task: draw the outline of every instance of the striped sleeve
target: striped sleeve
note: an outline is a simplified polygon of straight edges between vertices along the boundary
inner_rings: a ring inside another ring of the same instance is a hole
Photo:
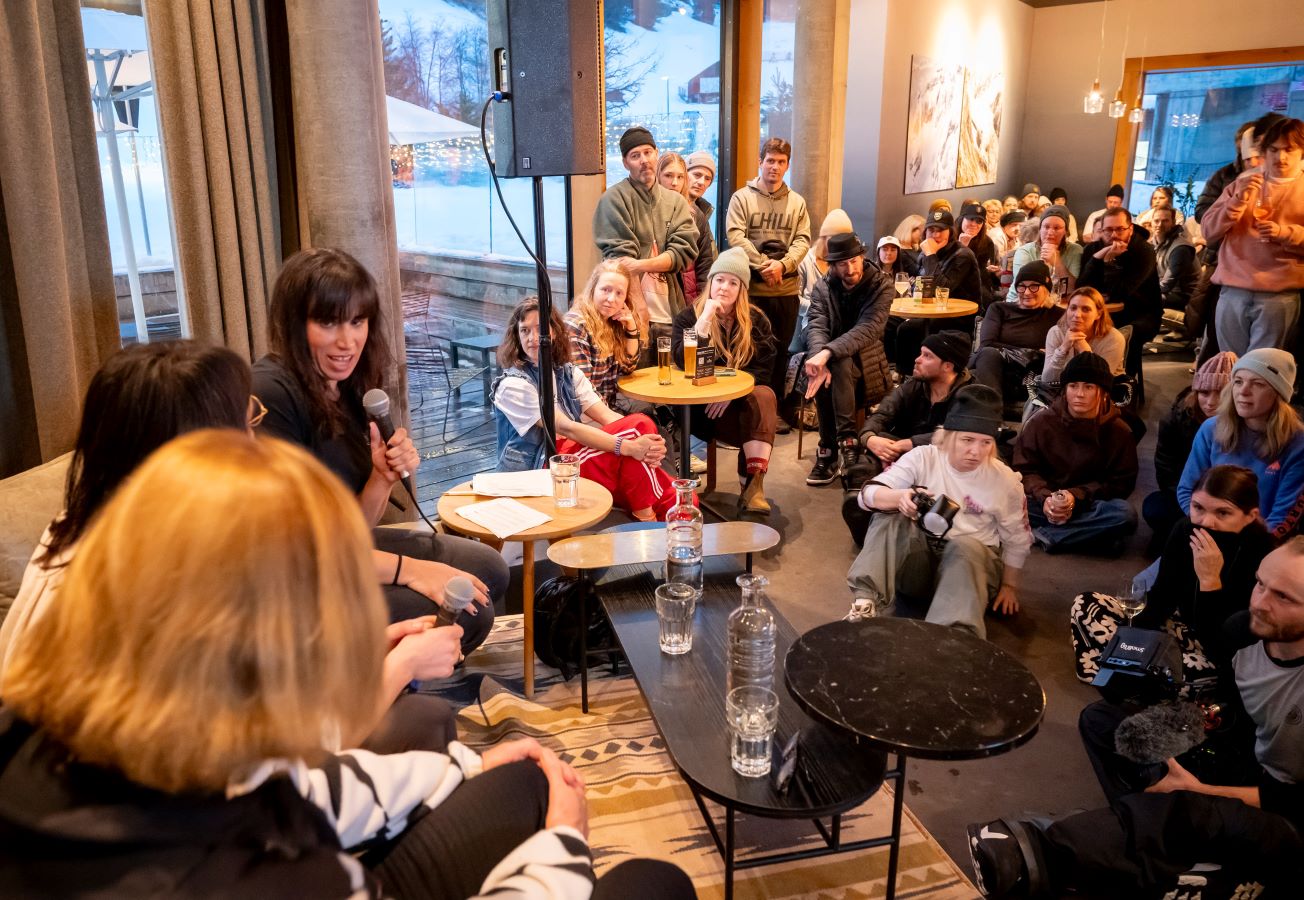
[[[537,832],[509,854],[491,871],[474,900],[481,898],[501,898],[505,900],[587,900],[593,890],[594,880],[590,850],[587,843],[579,832],[569,827],[559,826],[552,829]]]

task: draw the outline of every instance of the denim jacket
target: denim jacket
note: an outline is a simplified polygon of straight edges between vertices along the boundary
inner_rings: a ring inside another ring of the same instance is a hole
[[[537,423],[522,436],[495,404],[494,414],[497,433],[498,471],[520,471],[541,468],[545,465],[546,444],[542,425]],[[568,363],[560,368],[556,380],[556,403],[573,421],[579,421],[582,414],[572,381],[572,365]],[[492,384],[492,395],[496,396],[500,384],[507,378],[525,378],[533,384],[537,392],[540,388],[540,370],[527,362],[518,367],[507,368]]]

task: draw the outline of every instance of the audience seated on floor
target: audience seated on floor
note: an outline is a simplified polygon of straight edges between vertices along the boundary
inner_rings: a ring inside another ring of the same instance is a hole
[[[943,331],[927,336],[915,362],[912,375],[895,388],[867,418],[859,436],[859,443],[865,452],[858,454],[853,472],[844,473],[844,488],[854,491],[912,449],[931,443],[935,430],[943,424],[958,391],[974,381],[965,366],[971,343],[963,332]],[[844,499],[843,516],[857,545],[862,544],[868,520],[852,496]]]
[[[622,414],[651,411],[650,405],[623,395],[618,388],[619,378],[630,374],[638,367],[649,339],[647,311],[638,279],[628,273],[624,259],[601,260],[563,318],[569,340],[572,362],[587,378],[607,407]]]
[[[1230,385],[1223,391],[1216,416],[1206,420],[1198,430],[1177,487],[1178,504],[1188,508],[1194,487],[1202,473],[1213,466],[1227,464],[1245,466],[1257,475],[1261,515],[1270,531],[1279,538],[1297,532],[1304,509],[1304,424],[1289,402],[1297,369],[1291,355],[1281,350],[1265,348],[1246,353],[1233,367]]]
[[[1123,540],[1136,529],[1136,514],[1127,499],[1135,486],[1138,468],[1135,440],[1109,395],[1114,380],[1107,362],[1092,352],[1076,355],[1063,370],[1063,393],[1047,408],[1036,413],[1024,425],[1014,444],[1014,468],[1022,475],[1028,506],[1028,516],[1036,543],[1049,553],[1071,548],[1121,553]]]
[[[830,237],[827,253],[831,271],[814,287],[808,332],[808,352],[803,366],[806,379],[805,398],[815,400],[819,418],[819,443],[816,460],[806,480],[811,485],[825,485],[855,465],[857,454],[856,411],[879,403],[892,383],[883,338],[894,296],[893,282],[888,275],[866,261],[867,248],[855,233]]]
[[[995,302],[984,312],[979,331],[979,342],[968,364],[976,380],[1000,392],[1006,402],[1023,402],[1027,397],[1022,381],[1028,372],[1041,372],[1044,360],[1044,348],[1048,333],[1062,319],[1062,312],[1055,303],[1049,267],[1042,260],[1036,260],[1021,267],[1015,290],[1017,302]]]
[[[270,310],[272,351],[253,365],[253,391],[267,408],[257,431],[303,446],[331,470],[357,495],[365,518],[378,525],[399,479],[417,471],[421,459],[405,429],[399,428],[384,442],[375,423],[369,423],[362,398],[369,389],[392,390],[384,379],[392,361],[376,284],[370,273],[353,257],[337,249],[319,248],[299,252],[286,261],[274,286]],[[457,622],[463,628],[466,653],[484,641],[493,622],[494,603],[501,603],[508,585],[508,568],[500,555],[485,545],[462,538],[407,529],[374,528],[374,566],[394,622],[436,613],[450,578],[467,576],[475,589],[476,608],[459,613]]]
[[[8,838],[0,849],[0,894],[9,897],[155,894],[282,898],[388,896],[409,898],[517,895],[522,897],[693,896],[687,877],[671,865],[646,861],[593,883],[583,780],[572,768],[532,739],[504,742],[480,755],[454,741],[446,754],[418,751],[390,755],[322,749],[323,735],[337,734],[347,747],[373,724],[381,691],[386,611],[374,577],[369,530],[353,495],[302,448],[232,430],[200,430],[173,440],[144,462],[81,535],[57,601],[33,625],[7,671],[0,722],[0,821]]]
[[[613,504],[641,520],[662,519],[676,498],[669,475],[659,467],[666,454],[666,445],[649,416],[639,413],[623,416],[607,407],[579,368],[571,363],[569,343],[561,317],[553,307],[550,331],[554,388],[557,453],[578,455],[581,476],[599,483],[613,494]],[[497,438],[499,471],[519,471],[547,467],[546,444],[540,413],[539,389],[542,376],[538,364],[540,328],[538,298],[528,297],[512,311],[497,355],[503,372],[493,386],[493,401]]]
[[[730,248],[719,255],[710,271],[705,292],[675,317],[671,352],[681,369],[684,361],[684,332],[691,329],[696,333],[699,347],[710,346],[716,350],[717,365],[750,373],[756,381],[751,392],[744,397],[691,408],[691,433],[704,440],[721,439],[739,448],[737,470],[740,482],[739,511],[767,514],[770,510],[764,491],[764,481],[773,447],[777,417],[777,399],[766,381],[773,364],[776,342],[766,315],[750,303],[748,293],[750,267],[745,253],[739,248]]]
[[[1188,694],[1211,687],[1213,681],[1227,672],[1231,657],[1224,640],[1223,625],[1232,614],[1247,609],[1259,563],[1276,544],[1259,517],[1258,490],[1254,474],[1244,467],[1223,465],[1211,468],[1202,475],[1193,492],[1188,515],[1173,527],[1159,557],[1157,575],[1147,594],[1146,606],[1132,621],[1137,628],[1162,629],[1173,637],[1181,652],[1185,688]],[[1090,684],[1099,672],[1100,655],[1128,616],[1115,597],[1101,591],[1078,594],[1069,613],[1076,669],[1079,679]]]
[[[1036,260],[1044,262],[1050,271],[1051,281],[1057,293],[1066,294],[1076,286],[1082,267],[1082,247],[1068,239],[1069,211],[1063,207],[1050,206],[1040,218],[1036,238],[1023,244],[1016,249],[1011,263],[1012,281],[1004,298],[1010,301],[1017,300],[1014,289],[1019,280],[1022,267]],[[1059,285],[1067,285],[1067,291],[1060,291]]]
[[[873,513],[863,547],[846,576],[853,598],[853,614],[872,614],[894,609],[903,599],[927,607],[926,621],[964,628],[981,637],[986,636],[984,617],[989,607],[999,615],[1018,612],[1017,590],[1031,541],[1018,477],[997,456],[995,439],[1001,424],[1001,402],[998,393],[980,384],[959,389],[944,422],[930,443],[910,450],[855,495],[862,511]],[[950,528],[939,527],[937,514],[926,515],[926,510],[945,497],[952,503]],[[921,503],[920,490],[930,499]]]
[[[83,408],[63,510],[50,524],[24,574],[22,585],[0,631],[0,676],[38,622],[57,601],[70,562],[75,558],[82,534],[118,488],[153,451],[173,437],[202,428],[253,429],[262,413],[260,401],[250,395],[249,365],[231,351],[187,341],[132,346],[110,357],[91,381]],[[383,678],[384,716],[369,730],[362,746],[380,752],[420,749],[442,750],[455,736],[455,712],[445,699],[409,692],[410,682],[450,676],[464,648],[461,626],[435,628],[432,616],[398,622],[389,627]]]
[[[1154,458],[1154,467],[1158,489],[1147,496],[1143,502],[1142,515],[1152,531],[1150,556],[1157,555],[1173,525],[1186,515],[1177,500],[1177,487],[1199,428],[1203,422],[1216,415],[1224,388],[1229,384],[1232,370],[1237,360],[1235,353],[1223,352],[1212,357],[1197,370],[1191,385],[1180,392],[1159,423]]]
[[[1201,746],[1179,756],[1138,762],[1120,754],[1115,736],[1132,709],[1101,702],[1084,710],[1080,722],[1084,742],[1111,806],[1050,821],[1017,820],[1014,816],[968,827],[969,845],[979,888],[988,897],[1050,898],[1080,889],[1115,896],[1185,896],[1194,891],[1204,898],[1293,897],[1304,880],[1304,731],[1298,727],[1299,710],[1304,703],[1304,551],[1304,537],[1295,537],[1261,561],[1247,611],[1232,617],[1225,628],[1235,687],[1222,718],[1244,724],[1214,731]],[[1162,734],[1135,745],[1134,753],[1175,743],[1176,735]]]

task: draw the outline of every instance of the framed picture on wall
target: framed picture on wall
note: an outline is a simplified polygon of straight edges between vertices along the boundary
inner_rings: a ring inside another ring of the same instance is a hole
[[[957,170],[955,187],[965,187],[996,182],[997,175],[1003,104],[1003,73],[965,69]]]
[[[936,61],[924,56],[912,56],[904,193],[909,194],[954,189],[959,150],[964,78],[963,70],[950,63]]]

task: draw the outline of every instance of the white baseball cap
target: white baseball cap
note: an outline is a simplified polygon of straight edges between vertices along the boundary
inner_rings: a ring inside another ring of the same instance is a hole
[[[886,245],[892,245],[900,249],[902,246],[898,238],[889,234],[879,239],[876,249],[880,249]]]

